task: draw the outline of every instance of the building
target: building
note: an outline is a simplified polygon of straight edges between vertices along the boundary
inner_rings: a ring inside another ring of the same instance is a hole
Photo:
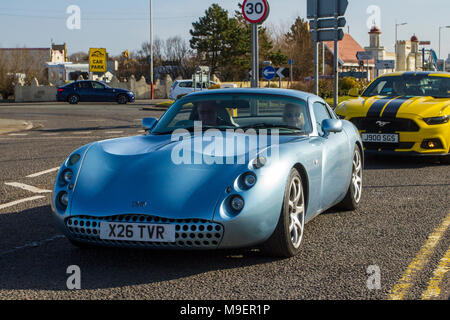
[[[396,56],[395,53],[388,52],[385,47],[381,45],[381,36],[382,32],[380,30],[377,26],[373,26],[369,33],[369,47],[363,48],[368,52],[372,52],[372,55],[375,61],[388,60],[396,60]],[[377,77],[394,70],[383,69],[385,70],[375,70],[375,77]]]
[[[346,33],[341,41],[338,42],[338,56],[339,72],[367,72],[367,66],[369,70],[367,78],[369,81],[373,79],[374,71],[375,64],[373,59],[368,61],[368,66],[366,61],[363,61],[364,64],[360,63],[357,58],[357,52],[364,51],[364,50],[361,46],[351,35]],[[334,41],[325,41],[324,44],[325,48],[334,56]]]
[[[419,40],[416,35],[413,35],[409,41],[401,40],[396,42],[396,71],[418,71],[423,69],[423,55],[419,48]]]
[[[0,48],[0,58],[1,62],[7,65],[10,72],[15,73],[26,74],[24,75],[31,74],[39,78],[46,77],[46,65],[48,62],[57,63],[62,63],[67,62],[67,51],[66,44],[60,45],[55,45],[53,44],[51,48]]]

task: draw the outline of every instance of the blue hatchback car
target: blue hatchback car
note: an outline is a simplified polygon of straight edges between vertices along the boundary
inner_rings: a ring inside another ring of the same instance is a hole
[[[82,81],[76,81],[62,87],[58,87],[57,92],[57,101],[67,102],[71,104],[76,104],[79,102],[116,102],[120,104],[124,104],[135,101],[135,97],[133,92],[125,89],[117,88],[113,88],[101,82],[97,81],[84,80]]]

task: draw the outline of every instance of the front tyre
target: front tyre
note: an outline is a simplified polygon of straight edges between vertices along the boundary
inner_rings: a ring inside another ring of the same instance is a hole
[[[286,186],[282,209],[278,223],[274,232],[262,247],[263,252],[279,257],[284,257],[288,258],[294,256],[299,253],[304,230],[305,212],[305,202],[302,179],[298,171],[294,167],[290,173],[288,181]]]
[[[117,103],[120,104],[126,104],[128,102],[128,98],[127,96],[122,94],[123,95],[119,95],[117,98]]]
[[[352,211],[356,210],[359,205],[361,198],[362,193],[363,177],[363,166],[361,152],[358,146],[355,146],[355,150],[352,163],[352,173],[350,185],[346,195],[342,202],[337,205],[338,208],[348,211]]]

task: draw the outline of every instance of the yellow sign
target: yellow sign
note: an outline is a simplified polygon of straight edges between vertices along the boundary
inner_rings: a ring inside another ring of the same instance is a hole
[[[106,49],[102,48],[90,48],[89,53],[89,71],[92,72],[106,72],[107,70],[107,60]]]

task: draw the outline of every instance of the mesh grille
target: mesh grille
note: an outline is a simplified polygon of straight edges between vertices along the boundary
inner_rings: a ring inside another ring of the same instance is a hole
[[[398,118],[392,120],[388,120],[380,118],[372,118],[352,118],[350,121],[360,130],[365,130],[370,133],[376,133],[380,132],[383,133],[406,132],[416,132],[420,130],[419,126],[412,120],[408,119]],[[379,121],[387,123],[382,127],[376,123]]]
[[[134,215],[123,215],[103,217],[81,216],[70,217],[65,220],[66,227],[72,238],[82,241],[98,244],[131,247],[168,248],[191,248],[212,249],[217,248],[223,236],[224,229],[222,225],[203,219],[171,219],[145,215]],[[133,223],[137,223],[150,224],[154,223],[163,224],[171,224],[175,225],[175,242],[149,242],[100,239],[100,225],[102,221],[108,222]]]

